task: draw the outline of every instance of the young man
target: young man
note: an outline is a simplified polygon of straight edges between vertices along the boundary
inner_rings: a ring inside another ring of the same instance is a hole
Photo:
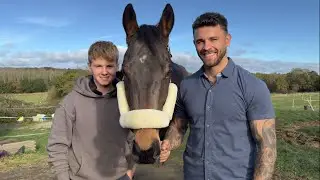
[[[49,162],[52,166],[53,171],[59,180],[70,180],[68,179],[81,180],[132,179],[133,173],[134,163],[130,161],[129,139],[130,135],[129,130],[122,128],[119,123],[119,113],[116,95],[116,72],[118,68],[118,59],[119,53],[117,48],[113,43],[104,41],[98,41],[91,45],[88,52],[88,65],[92,75],[80,78],[77,80],[73,89],[63,100],[56,109],[50,136],[48,140],[47,150],[49,155]]]
[[[230,180],[237,179],[245,179],[264,180],[271,179],[274,169],[276,157],[275,115],[271,100],[270,93],[265,83],[235,63],[231,58],[227,56],[227,48],[230,44],[231,40],[231,36],[228,32],[228,24],[226,18],[222,15],[218,13],[204,13],[197,18],[193,24],[194,45],[203,65],[198,71],[182,81],[180,87],[175,112],[175,117],[170,126],[166,135],[166,140],[163,141],[160,160],[163,162],[167,160],[171,150],[179,146],[189,125],[190,127],[190,132],[184,155],[184,177],[186,180],[203,179],[207,180],[216,179]]]

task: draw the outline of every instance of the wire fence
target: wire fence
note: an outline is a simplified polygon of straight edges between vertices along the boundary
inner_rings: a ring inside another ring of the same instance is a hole
[[[39,107],[10,107],[0,108],[0,123],[11,123],[17,121],[17,122],[32,121],[44,121],[53,119],[54,115],[54,111],[56,107],[57,106],[45,106]]]

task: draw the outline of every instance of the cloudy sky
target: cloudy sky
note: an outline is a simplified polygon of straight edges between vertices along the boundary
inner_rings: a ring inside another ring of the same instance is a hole
[[[31,0],[25,1],[0,0],[0,67],[41,67],[46,66],[68,68],[85,67],[88,47],[96,40],[111,40],[119,47],[121,57],[126,50],[125,35],[122,25],[122,13],[128,1],[132,3],[136,12],[139,24],[154,24],[158,22],[166,2],[171,3],[175,12],[175,25],[170,37],[170,45],[174,61],[186,67],[188,71],[195,72],[201,65],[201,61],[197,56],[192,41],[192,30],[191,25],[196,17],[202,13],[209,11],[216,11],[225,15],[229,22],[229,30],[232,36],[232,42],[227,54],[237,63],[250,71],[270,73],[275,72],[287,72],[294,68],[305,68],[319,72],[319,0],[298,0],[264,1],[244,0],[240,1],[228,0],[218,0],[180,1],[176,0],[158,1],[141,0],[123,1],[116,0],[112,1],[98,0],[94,1],[84,0],[61,0],[49,1]]]

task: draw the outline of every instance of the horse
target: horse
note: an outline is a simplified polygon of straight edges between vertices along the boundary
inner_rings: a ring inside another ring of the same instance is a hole
[[[158,24],[154,25],[143,24],[138,26],[135,10],[130,2],[125,8],[123,14],[122,23],[126,36],[127,49],[124,55],[122,66],[120,71],[122,74],[122,87],[118,82],[117,87],[119,92],[118,101],[123,103],[119,103],[120,112],[122,117],[127,111],[135,111],[144,110],[143,112],[132,115],[131,118],[136,117],[134,124],[131,120],[126,121],[122,119],[122,126],[130,129],[134,132],[134,137],[132,149],[132,154],[136,163],[141,164],[152,164],[159,162],[160,148],[160,143],[164,138],[166,132],[169,125],[165,118],[172,118],[172,116],[161,115],[169,113],[163,113],[164,106],[168,106],[167,108],[172,114],[176,98],[176,94],[182,79],[189,74],[184,67],[172,61],[172,57],[169,46],[169,37],[174,25],[174,12],[171,4],[166,4]],[[171,97],[173,102],[167,103]],[[127,127],[125,123],[130,124]]]

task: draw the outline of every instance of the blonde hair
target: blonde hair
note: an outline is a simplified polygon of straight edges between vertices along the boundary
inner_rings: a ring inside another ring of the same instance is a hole
[[[112,42],[108,41],[97,41],[91,45],[88,51],[88,63],[91,64],[94,59],[102,57],[103,58],[108,61],[118,63],[119,53],[119,52],[117,48]]]

